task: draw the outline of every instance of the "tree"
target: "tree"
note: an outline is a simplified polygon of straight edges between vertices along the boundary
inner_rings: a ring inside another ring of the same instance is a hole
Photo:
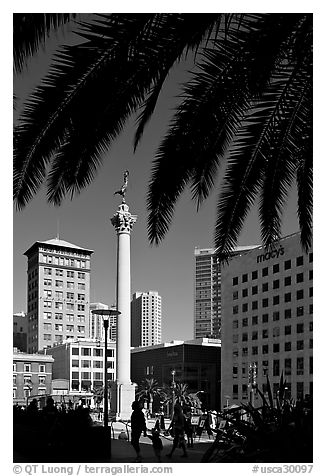
[[[176,382],[174,389],[174,393],[171,386],[167,385],[163,385],[162,394],[164,398],[163,404],[169,403],[170,405],[177,403],[183,407],[188,406],[197,408],[201,408],[201,402],[198,397],[197,393],[190,393],[187,384],[180,382]]]
[[[104,389],[103,385],[99,385],[101,386],[95,386],[91,391],[93,394],[94,402],[97,408],[98,409],[100,405],[103,400],[104,396]]]
[[[159,387],[158,386],[158,382],[153,378],[146,378],[141,384],[140,389],[136,394],[138,398],[147,400],[149,403],[149,411],[151,415],[153,412],[153,401],[155,396],[159,396],[161,395],[161,391]]]
[[[188,185],[198,209],[215,187],[218,170],[226,163],[224,176],[218,201],[215,229],[215,246],[220,259],[227,259],[235,245],[251,206],[258,201],[262,240],[267,247],[281,236],[282,215],[291,187],[296,184],[298,195],[298,215],[302,245],[306,251],[312,243],[312,14],[152,14],[114,14],[96,15],[94,21],[83,23],[79,34],[85,42],[75,45],[61,47],[48,74],[27,101],[15,131],[14,182],[14,198],[18,209],[24,207],[47,178],[48,201],[58,205],[68,193],[72,198],[92,181],[101,162],[103,152],[108,150],[130,116],[138,113],[134,144],[136,149],[146,125],[152,115],[165,80],[175,64],[191,54],[194,65],[190,80],[184,84],[182,99],[154,160],[147,198],[148,208],[148,234],[150,242],[158,244],[165,236],[172,221],[175,204]]]

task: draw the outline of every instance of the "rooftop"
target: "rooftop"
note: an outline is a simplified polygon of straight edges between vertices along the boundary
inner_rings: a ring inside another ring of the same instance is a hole
[[[64,240],[62,240],[57,237],[44,241],[37,241],[24,253],[25,255],[29,253],[35,245],[43,245],[59,247],[64,248],[69,248],[83,251],[91,253],[93,253],[93,250],[87,249],[71,243]]]

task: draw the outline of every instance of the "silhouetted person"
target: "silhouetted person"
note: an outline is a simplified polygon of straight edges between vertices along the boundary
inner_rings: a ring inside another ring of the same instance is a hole
[[[163,445],[160,437],[160,433],[158,429],[157,428],[153,428],[151,431],[152,435],[148,435],[146,436],[152,440],[152,444],[153,450],[158,462],[161,462],[161,454],[163,447]]]
[[[188,457],[185,444],[185,418],[181,406],[177,404],[174,407],[174,412],[171,424],[174,434],[173,445],[170,453],[167,454],[168,457],[171,458],[175,449],[179,447],[183,449],[183,453],[182,457]]]
[[[140,405],[139,401],[134,401],[132,404],[132,409],[133,411],[131,415],[131,444],[135,450],[137,456],[135,462],[141,462],[142,460],[140,450],[139,440],[142,432],[144,433],[144,436],[147,436],[146,431],[147,431],[146,426],[145,418]]]

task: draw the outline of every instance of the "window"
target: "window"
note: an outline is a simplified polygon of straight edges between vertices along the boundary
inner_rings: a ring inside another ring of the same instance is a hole
[[[284,312],[284,318],[287,319],[291,318],[292,316],[292,310],[290,309],[285,309]]]
[[[262,321],[263,323],[267,323],[268,321],[269,316],[266,312],[266,314],[263,314],[262,317]]]
[[[44,329],[44,331],[51,331],[52,327],[51,323],[44,323],[43,327]]]
[[[248,310],[248,303],[244,303],[243,305],[242,303],[242,312],[247,312]]]
[[[304,314],[304,307],[302,306],[298,307],[297,306],[296,312],[296,316],[299,317],[303,316]]]
[[[43,336],[43,340],[46,341],[51,341],[51,334],[44,334]]]
[[[55,299],[58,300],[62,300],[63,298],[63,292],[61,291],[56,291],[55,294]]]
[[[254,315],[256,316],[252,316],[252,325],[257,325],[258,323],[258,316]]]
[[[248,274],[243,274],[242,277],[242,283],[248,282]]]
[[[278,337],[280,334],[280,328],[278,327],[274,327],[273,330],[273,337]]]
[[[303,333],[304,331],[304,325],[303,323],[299,323],[298,325],[297,323],[297,333]]]
[[[304,280],[304,274],[302,273],[300,273],[296,275],[296,283],[302,283]]]
[[[233,343],[238,343],[238,334],[234,334],[233,337],[233,341],[232,339]]]
[[[78,272],[78,279],[85,279],[85,273],[83,272]]]
[[[310,304],[309,307],[309,314],[312,315],[313,313],[313,304]]]
[[[233,357],[235,358],[239,356],[239,354],[238,349],[234,349],[236,350],[233,350]]]
[[[253,286],[252,289],[252,295],[254,295],[258,294],[258,286]]]
[[[96,368],[103,368],[103,361],[93,361],[93,367]]]
[[[45,308],[50,308],[52,306],[52,302],[50,301],[44,301],[44,303],[43,303]]]
[[[258,338],[258,331],[252,331],[252,340],[257,340]]]
[[[252,349],[252,355],[258,355],[258,346],[253,346]]]
[[[302,266],[303,264],[303,256],[300,256],[296,258],[296,265],[298,266]]]
[[[313,374],[313,358],[311,355],[309,358],[309,373],[310,375]]]
[[[82,348],[81,351],[81,355],[84,356],[91,356],[91,349],[89,348]]]
[[[77,322],[82,322],[80,323],[85,322],[85,316],[83,315],[77,315]]]
[[[275,280],[273,282],[273,289],[279,289],[280,285],[280,283],[279,279]]]
[[[85,294],[78,294],[78,300],[86,301],[85,300]]]
[[[274,353],[278,353],[280,351],[280,347],[279,343],[274,343],[273,346],[273,351]]]
[[[243,347],[242,352],[242,356],[248,356],[248,348],[247,347]]]
[[[234,386],[233,384],[232,390],[233,394],[233,398],[238,398],[238,386],[236,383]]]
[[[313,347],[313,339],[309,339],[309,348],[312,349]]]
[[[52,269],[50,268],[44,268],[44,275],[52,275]]]
[[[309,270],[309,280],[312,280],[313,278],[313,270]]]
[[[279,268],[280,270],[279,265],[280,264],[276,264],[274,265],[273,266],[273,272],[274,274],[279,272]]]
[[[64,309],[63,308],[63,303],[61,302],[55,302],[55,309],[60,310]]]
[[[63,325],[61,324],[55,324],[55,330],[58,331],[63,331]]]
[[[242,325],[243,327],[247,327],[248,325],[248,318],[243,318],[242,321]]]
[[[72,278],[74,277],[74,271],[67,271],[67,277]]]
[[[85,305],[79,304],[77,306],[77,310],[80,311],[85,311]]]
[[[44,376],[39,376],[39,385],[44,385],[46,380],[46,377]]]
[[[291,276],[288,276],[284,278],[284,285],[287,286],[291,285]]]
[[[303,350],[304,348],[304,341],[302,340],[298,341],[297,342],[297,350]]]
[[[66,328],[67,332],[73,332],[74,330],[74,325],[66,325]]]
[[[291,335],[291,325],[287,325],[289,326],[285,326],[284,329],[284,334],[287,335]]]
[[[233,292],[233,300],[239,299],[238,298],[238,291],[234,291],[236,292]]]
[[[252,304],[252,310],[257,310],[258,308],[258,301],[253,301]]]
[[[16,385],[17,381],[17,375],[13,375],[13,385]]]
[[[77,331],[80,333],[85,333],[85,327],[83,326],[77,326]]]
[[[248,388],[247,384],[242,384],[242,398],[247,398],[248,396]]]
[[[232,283],[234,284],[232,285],[238,285],[238,277],[233,277]]]
[[[72,292],[67,292],[67,299],[74,299],[74,293]]]
[[[242,340],[243,342],[247,342],[248,340],[248,334],[247,333],[243,333],[242,336]]]
[[[79,360],[77,359],[72,359],[72,367],[79,367]]]
[[[31,372],[31,364],[29,363],[25,363],[24,366],[24,372]]]
[[[268,267],[266,267],[262,269],[262,275],[263,277],[268,276]]]
[[[44,312],[43,315],[44,320],[51,320],[52,316],[52,313],[50,312]]]
[[[278,295],[274,296],[273,297],[273,305],[278,305],[280,302],[280,296]]]
[[[284,262],[284,269],[286,270],[291,269],[291,260],[288,260]]]
[[[59,280],[55,280],[55,286],[61,288],[63,287],[63,281]]]
[[[313,331],[313,322],[309,322],[309,331]]]
[[[234,306],[233,307],[233,315],[238,314],[238,305]]]
[[[78,283],[78,290],[85,290],[85,283]]]
[[[262,354],[268,354],[268,345],[263,345],[262,348]]]
[[[291,358],[286,358],[284,361],[285,375],[291,375],[291,367],[292,363]]]
[[[252,274],[252,280],[259,278],[258,277],[258,271],[256,270],[257,271],[253,271]]]
[[[267,292],[268,290],[268,283],[263,283],[262,286],[262,292]]]
[[[67,310],[74,310],[74,303],[66,303]]]
[[[244,288],[242,291],[242,297],[247,297],[248,295],[248,288]]]
[[[304,297],[304,291],[302,288],[300,291],[299,289],[296,293],[296,296],[297,300],[303,299]]]
[[[103,355],[103,349],[95,349],[97,348],[93,349],[93,356],[102,357]]]
[[[291,293],[286,293],[284,296],[284,302],[291,302]]]
[[[309,289],[309,297],[313,297],[313,289],[311,286]]]
[[[58,276],[63,276],[63,270],[61,269],[56,269],[55,271],[55,275]]]
[[[280,315],[279,311],[274,311],[273,314],[273,321],[278,321],[280,317]]]
[[[238,327],[238,320],[234,320],[233,323],[233,329],[237,329]]]
[[[70,289],[74,289],[74,282],[69,282],[68,280],[67,284],[67,288]]]
[[[89,360],[82,360],[81,363],[81,367],[83,368],[87,368],[91,367],[91,361]]]
[[[297,360],[297,375],[303,375],[304,373],[304,358],[302,357],[298,357]]]
[[[72,355],[79,355],[79,348],[74,348],[73,346],[72,351]]]
[[[268,301],[269,303],[268,298],[264,298],[262,301],[262,306],[263,308],[268,307]]]
[[[263,329],[262,332],[262,338],[265,339],[263,338],[268,338],[268,329]]]
[[[284,346],[284,350],[287,351],[291,351],[291,342],[289,341],[287,342],[285,342]]]
[[[277,360],[273,360],[273,376],[279,376],[280,374],[280,362],[278,358]]]

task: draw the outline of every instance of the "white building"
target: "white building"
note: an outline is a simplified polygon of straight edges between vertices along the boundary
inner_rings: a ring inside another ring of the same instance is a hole
[[[99,302],[97,303],[90,303],[89,328],[89,337],[92,339],[104,340],[104,334],[103,317],[92,312],[93,310],[100,309],[109,309],[108,305]],[[108,340],[116,341],[117,321],[116,316],[108,316]]]
[[[131,304],[131,345],[134,347],[155,345],[161,343],[161,323],[162,317],[161,300],[161,296],[159,296],[157,291],[149,291],[147,292],[137,292],[133,294],[133,298]]]
[[[267,374],[276,397],[282,372],[286,380],[287,394],[296,400],[303,398],[306,393],[312,395],[313,387],[313,275],[312,265],[313,257],[312,250],[305,254],[300,244],[300,235],[296,233],[282,239],[269,249],[260,247],[235,257],[222,270],[221,280],[222,286],[222,406],[247,400],[249,396],[248,385],[248,372],[250,365],[255,364],[257,369],[256,381],[261,390],[266,391]]]

